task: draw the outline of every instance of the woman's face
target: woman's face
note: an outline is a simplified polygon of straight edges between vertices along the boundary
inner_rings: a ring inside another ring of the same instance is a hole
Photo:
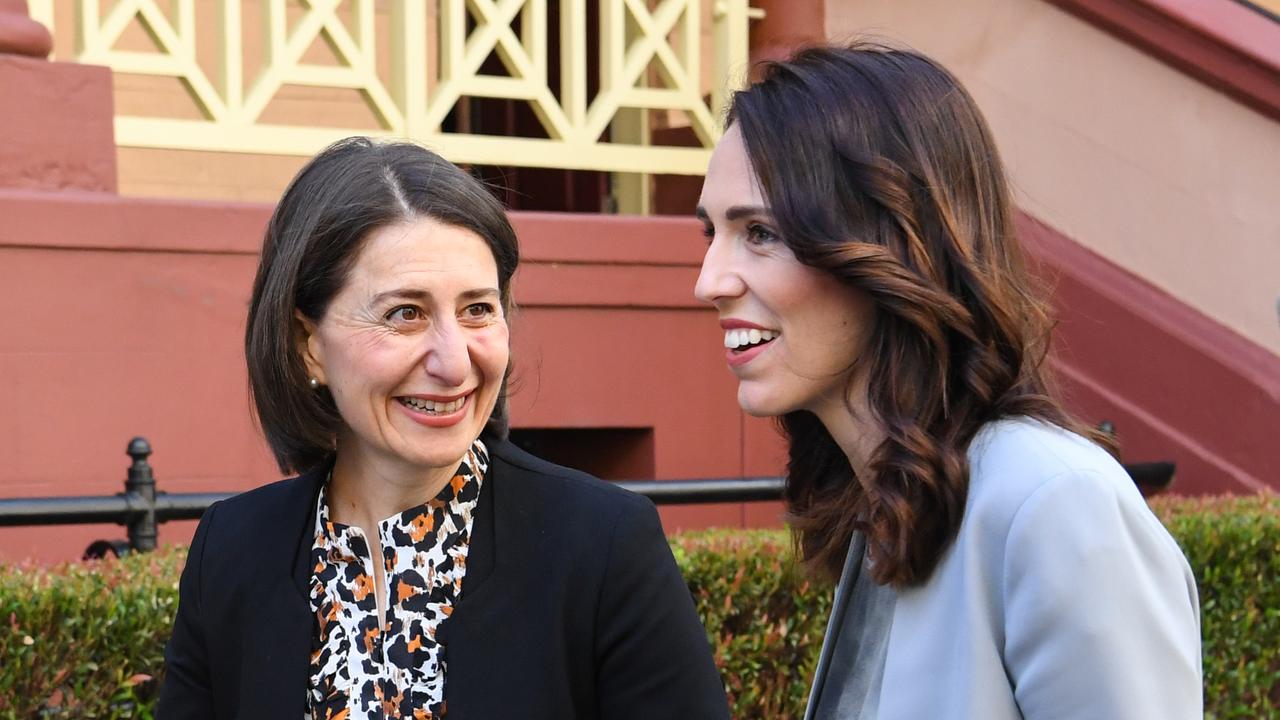
[[[496,404],[509,357],[508,330],[501,303],[496,262],[487,244],[473,232],[424,217],[374,230],[366,239],[347,280],[318,324],[302,317],[302,350],[310,375],[328,387],[347,427],[339,439],[339,453],[356,452],[361,462],[407,466],[409,470],[455,466],[479,435]]]
[[[872,317],[872,303],[863,293],[838,281],[834,276],[801,263],[779,237],[777,226],[761,191],[737,125],[727,130],[712,154],[697,211],[710,240],[695,289],[696,297],[717,307],[724,336],[727,363],[740,380],[738,399],[744,411],[754,416],[778,416],[797,410],[809,410],[822,417],[831,411],[845,412],[847,388]]]

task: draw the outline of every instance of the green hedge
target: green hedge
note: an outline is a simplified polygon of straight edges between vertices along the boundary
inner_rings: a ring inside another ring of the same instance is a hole
[[[1249,498],[1154,499],[1152,507],[1178,541],[1196,575],[1201,605],[1206,717],[1215,720],[1280,719],[1280,496],[1269,495]]]
[[[71,564],[55,568],[3,567],[0,574],[0,654],[0,718],[149,718],[163,661],[163,650],[177,605],[177,583],[186,549],[168,550],[111,561]]]
[[[114,561],[47,568],[8,566],[0,569],[0,718],[150,718],[165,640],[176,604],[176,582],[185,553],[181,548]],[[791,563],[789,543],[783,532],[722,531],[678,536],[671,541],[711,638],[737,718],[800,718],[830,604],[830,589],[807,582]],[[1152,505],[1181,544],[1196,572],[1201,593],[1207,713],[1214,720],[1280,717],[1280,499],[1270,496],[1238,499],[1158,500]]]
[[[782,531],[715,531],[673,537],[672,548],[694,595],[696,605],[712,643],[715,660],[724,678],[735,718],[801,719],[831,605],[832,587],[807,581],[793,562],[789,537]]]

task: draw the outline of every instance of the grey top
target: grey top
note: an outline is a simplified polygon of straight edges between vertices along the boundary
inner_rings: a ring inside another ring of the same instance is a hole
[[[871,720],[876,718],[897,594],[892,587],[877,584],[866,570],[865,538],[859,533],[854,533],[840,583],[841,587],[852,588],[833,605],[829,633],[833,640],[823,683],[814,688],[812,719],[817,720]]]
[[[814,719],[820,700],[835,703],[834,716],[881,720],[1197,720],[1203,719],[1200,629],[1195,579],[1177,544],[1151,512],[1123,468],[1099,446],[1060,428],[1025,418],[1009,418],[986,425],[969,445],[969,489],[959,530],[925,583],[895,591],[886,648],[874,657],[883,666],[875,702],[859,715],[843,715],[839,688],[851,684],[845,671],[835,668],[837,649],[848,639],[840,627],[853,627],[851,605],[865,548],[850,556],[835,594],[832,617],[817,668],[806,720]],[[864,646],[869,631],[863,630],[856,641]]]

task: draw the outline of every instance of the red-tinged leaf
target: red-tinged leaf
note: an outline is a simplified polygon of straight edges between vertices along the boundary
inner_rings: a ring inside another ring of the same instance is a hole
[[[62,706],[63,700],[63,691],[60,689],[56,689],[49,697],[46,701],[45,706],[51,708],[58,708]]]
[[[124,681],[124,685],[128,687],[132,687],[144,682],[152,680],[152,676],[144,673],[139,673],[133,675]]]

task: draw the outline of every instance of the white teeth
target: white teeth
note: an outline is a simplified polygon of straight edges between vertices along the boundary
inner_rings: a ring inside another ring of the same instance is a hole
[[[465,402],[465,398],[459,398],[445,403],[434,401],[408,397],[398,398],[402,403],[419,411],[436,414],[448,414],[457,411]]]
[[[733,329],[725,331],[724,344],[726,348],[735,349],[750,345],[755,345],[772,340],[780,336],[779,331],[752,329]]]

